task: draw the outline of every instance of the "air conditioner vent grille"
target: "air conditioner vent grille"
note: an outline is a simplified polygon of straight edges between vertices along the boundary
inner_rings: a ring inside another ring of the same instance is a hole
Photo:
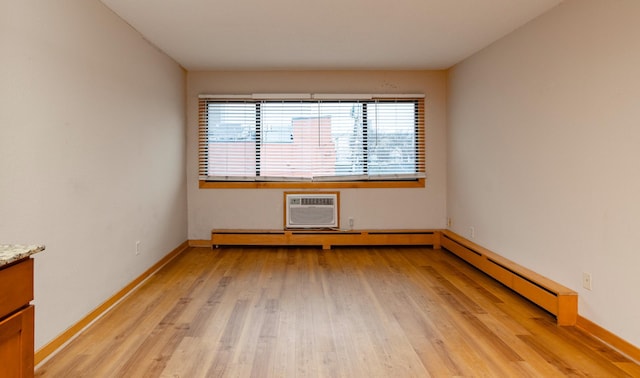
[[[318,205],[321,206],[334,206],[334,198],[324,197],[303,197],[301,198],[291,198],[292,204],[298,204],[308,206]]]
[[[285,193],[285,228],[339,228],[339,218],[338,211],[339,203],[338,192],[334,192],[328,193],[325,192],[321,193]]]

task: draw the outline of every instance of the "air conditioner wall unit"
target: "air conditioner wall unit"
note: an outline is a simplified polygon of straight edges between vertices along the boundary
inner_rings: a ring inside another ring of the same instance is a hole
[[[339,192],[285,192],[284,195],[284,225],[285,229],[339,229]]]

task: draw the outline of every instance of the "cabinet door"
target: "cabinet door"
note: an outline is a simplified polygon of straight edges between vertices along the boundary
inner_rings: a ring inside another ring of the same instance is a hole
[[[0,377],[6,378],[21,377],[33,377],[34,373],[34,307],[30,306],[1,321],[0,322]]]

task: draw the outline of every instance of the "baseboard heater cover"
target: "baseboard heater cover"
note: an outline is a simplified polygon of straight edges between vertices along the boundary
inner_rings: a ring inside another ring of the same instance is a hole
[[[329,249],[333,246],[356,246],[379,245],[432,245],[439,248],[439,232],[435,230],[315,230],[308,229],[294,230],[243,230],[213,229],[211,235],[211,246],[226,246],[224,245],[247,246],[253,245],[264,246],[320,246],[324,249]]]
[[[556,316],[558,325],[567,326],[572,326],[576,324],[577,316],[578,297],[576,292],[500,256],[473,243],[450,231],[446,230],[441,233],[440,240],[441,246],[495,279],[524,297]]]

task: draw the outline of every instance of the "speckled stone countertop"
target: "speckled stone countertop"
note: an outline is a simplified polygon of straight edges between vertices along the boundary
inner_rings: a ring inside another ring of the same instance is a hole
[[[0,267],[30,256],[41,251],[45,249],[45,245],[12,245],[0,244]]]

